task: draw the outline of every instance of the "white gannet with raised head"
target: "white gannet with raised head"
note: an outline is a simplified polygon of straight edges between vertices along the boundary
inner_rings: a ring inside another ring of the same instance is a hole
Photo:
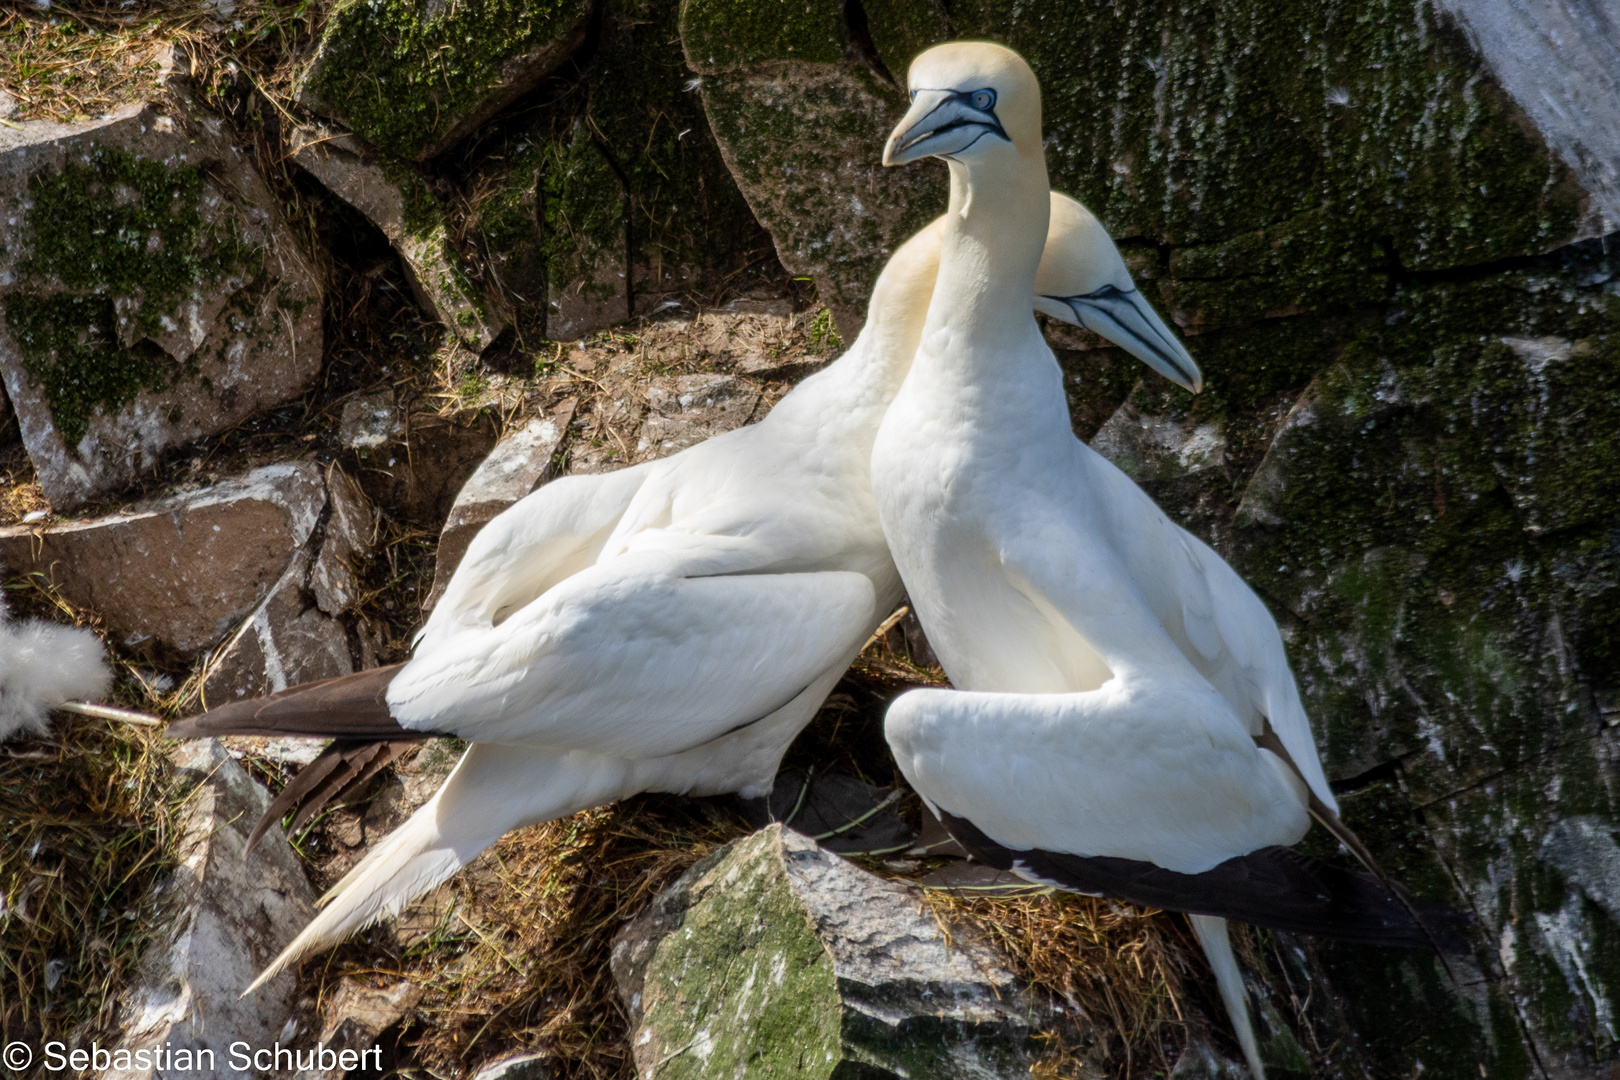
[[[288,811],[305,821],[339,783],[365,778],[390,760],[401,740],[452,733],[473,743],[438,793],[331,889],[318,915],[259,978],[261,982],[294,960],[398,909],[452,874],[507,831],[642,792],[761,795],[769,790],[780,759],[866,640],[900,600],[901,587],[871,499],[869,458],[877,427],[909,364],[933,287],[942,223],[937,221],[899,248],[876,283],[865,328],[844,356],[794,389],[760,423],[713,438],[666,459],[607,474],[559,478],[498,516],[478,534],[422,631],[410,662],[226,706],[171,726],[175,738],[240,733],[306,735],[337,740],[283,791],[253,837]],[[1073,260],[1065,247],[1105,240],[1083,212],[1060,196],[1052,245],[1063,267]],[[1061,293],[1072,275],[1057,272],[1046,292]]]
[[[886,734],[904,775],[974,856],[1039,882],[1189,912],[1254,1075],[1263,1076],[1241,976],[1228,943],[1226,918],[1365,941],[1423,946],[1426,932],[1380,883],[1289,853],[1315,813],[1346,841],[1276,625],[1258,598],[1218,555],[1169,520],[1139,487],[1074,436],[1058,367],[1024,299],[1038,290],[1043,311],[1070,314],[1191,389],[1201,384],[1196,366],[1134,286],[1110,241],[1070,247],[1069,288],[1035,287],[1050,212],[1037,79],[1019,55],[994,43],[950,43],[920,54],[909,71],[912,106],[886,144],[884,161],[895,166],[933,155],[947,161],[952,182],[935,286],[916,356],[875,440],[871,473],[879,514],[908,596],[956,690],[915,690],[897,699],[886,716]]]

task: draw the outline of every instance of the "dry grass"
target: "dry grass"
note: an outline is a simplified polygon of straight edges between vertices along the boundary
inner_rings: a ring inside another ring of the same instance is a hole
[[[931,889],[925,894],[928,908],[947,925],[971,924],[1002,949],[1022,977],[1084,1017],[1105,1045],[1095,1048],[1068,1046],[1054,1033],[1036,1076],[1074,1075],[1070,1065],[1081,1058],[1082,1048],[1116,1065],[1120,1078],[1168,1074],[1187,1039],[1189,1026],[1203,1027],[1203,1005],[1189,1002],[1203,973],[1201,955],[1184,918],[1174,914],[1140,909],[1103,899],[1048,891],[1019,897],[970,896],[948,889]]]
[[[153,730],[58,714],[49,735],[0,744],[0,1041],[60,1038],[74,1032],[83,1041],[112,1034],[117,992],[127,984],[155,927],[151,887],[172,864],[181,804],[159,734]],[[18,616],[38,616],[98,629],[95,620],[72,609],[33,578],[9,581],[6,591]],[[125,704],[148,710],[172,704],[174,694],[160,692],[130,664],[119,663],[116,696]]]
[[[134,3],[59,0],[43,4],[13,4],[0,9],[0,85],[17,103],[10,121],[40,119],[79,121],[102,115],[122,104],[148,97],[158,88],[165,53],[173,47],[181,74],[197,77],[206,93],[216,93],[239,73],[255,88],[276,103],[289,102],[298,49],[312,38],[328,5],[306,1],[287,4],[258,0],[209,4],[203,0],[138,0]]]
[[[414,1027],[405,1034],[405,1075],[463,1076],[481,1062],[521,1047],[556,1054],[556,1075],[567,1080],[627,1080],[634,1076],[624,1016],[607,965],[614,933],[681,872],[720,845],[749,831],[722,800],[692,800],[650,794],[510,834],[451,883],[456,902],[436,907],[443,918],[433,931],[399,952],[352,943],[335,950],[316,977],[320,994],[334,988],[343,977],[410,979],[424,990]]]

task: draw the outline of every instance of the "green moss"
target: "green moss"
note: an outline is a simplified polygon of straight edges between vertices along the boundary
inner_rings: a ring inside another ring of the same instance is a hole
[[[202,216],[205,176],[201,165],[173,167],[98,145],[84,162],[71,161],[58,173],[31,176],[23,234],[29,254],[17,267],[20,286],[6,306],[6,322],[22,353],[24,368],[41,384],[58,430],[69,449],[78,445],[96,412],[116,412],[142,390],[160,390],[182,371],[162,350],[143,340],[175,327],[179,302],[230,277],[254,278],[260,270],[263,252],[226,224],[209,224]]]
[[[507,135],[497,181],[478,208],[479,230],[509,293],[531,311],[545,304],[551,287],[581,287],[586,296],[604,300],[620,289],[627,262],[632,268],[637,296],[690,290],[702,293],[771,252],[770,240],[754,219],[719,154],[681,52],[674,7],[637,0],[615,0],[604,14],[603,38],[583,83],[556,99],[525,126]]]
[[[794,60],[817,63],[836,62],[845,56],[840,23],[840,5],[824,0],[686,0],[681,15],[681,34],[694,64],[707,69],[722,69],[769,60]]]
[[[317,65],[305,89],[328,111],[374,145],[402,158],[413,159],[476,113],[488,100],[491,90],[507,80],[503,70],[510,61],[560,40],[577,26],[589,8],[585,0],[465,0],[441,5],[419,0],[348,0],[331,12]]]
[[[678,928],[659,943],[648,966],[643,1000],[650,1002],[644,1023],[667,1049],[659,1076],[676,1080],[724,1075],[831,1077],[841,1058],[839,1031],[841,1007],[832,962],[794,897],[775,857],[772,833],[763,831],[741,841],[693,886],[692,905]]]
[[[1582,199],[1574,180],[1492,82],[1462,37],[1430,9],[1384,0],[1352,7],[1206,0],[1169,7],[980,0],[949,5],[949,24],[959,36],[999,39],[1022,51],[1041,78],[1053,186],[1081,199],[1120,237],[1142,236],[1175,247],[1168,298],[1186,322],[1210,329],[1281,315],[1348,310],[1385,299],[1390,271],[1465,266],[1538,251],[1572,234]],[[857,146],[879,147],[888,128],[868,115],[849,115],[858,130],[841,131],[815,98],[810,75],[795,73],[797,101],[784,101],[754,85],[785,58],[805,59],[888,96],[840,46],[842,5],[834,0],[780,4],[703,0],[687,5],[682,36],[701,71],[715,129],[748,182],[783,191],[781,205],[761,211],[778,239],[811,232],[848,193],[825,190],[833,169],[795,150],[808,127],[847,161]],[[900,79],[915,53],[945,36],[944,6],[871,0],[863,5],[881,60]],[[826,239],[826,261],[866,270],[870,245],[888,248],[888,239],[854,232]],[[915,169],[887,171],[861,198],[907,207],[919,201]]]

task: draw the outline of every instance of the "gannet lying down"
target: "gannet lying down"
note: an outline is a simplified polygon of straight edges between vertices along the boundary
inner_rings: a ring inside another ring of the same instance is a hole
[[[1386,944],[1424,945],[1426,933],[1396,898],[1373,878],[1338,871],[1285,850],[1305,833],[1313,812],[1360,854],[1366,853],[1339,821],[1277,627],[1259,599],[1217,554],[1171,522],[1133,482],[1073,435],[1058,368],[1027,304],[1050,216],[1038,84],[1022,58],[997,44],[953,43],[922,53],[910,68],[912,106],[886,144],[887,165],[936,156],[948,161],[952,182],[937,279],[916,356],[875,440],[871,472],[879,514],[908,595],[956,690],[916,690],[899,697],[886,715],[886,736],[906,777],[962,845],[984,861],[1057,886],[1191,913],[1253,1073],[1263,1075],[1225,919]],[[1135,352],[1158,355],[1197,385],[1196,368],[1136,292],[1112,245],[1095,243],[1075,252],[1104,287],[1079,304],[1086,324]],[[1458,920],[1431,906],[1424,921],[1451,928]]]
[[[876,428],[910,363],[934,281],[942,224],[936,221],[897,251],[875,285],[865,329],[843,357],[793,390],[759,424],[721,435],[669,458],[608,474],[560,478],[503,512],[478,534],[421,634],[412,661],[220,708],[171,726],[170,735],[291,734],[340,739],[282,794],[298,794],[374,771],[391,758],[378,742],[452,733],[473,743],[440,791],[328,892],[319,915],[260,976],[256,986],[301,956],[388,915],[444,880],[507,831],[642,792],[757,795],[769,792],[780,758],[902,593],[871,496],[868,464]],[[1054,194],[1053,266],[1040,283],[1049,296],[1092,292],[1097,283],[1072,277],[1078,248],[1108,237],[1079,206]],[[297,799],[283,798],[271,810],[277,818]],[[1075,322],[1076,312],[1065,304],[1055,314]]]

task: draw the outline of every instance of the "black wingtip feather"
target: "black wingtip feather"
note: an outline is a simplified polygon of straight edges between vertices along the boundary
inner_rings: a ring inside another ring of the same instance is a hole
[[[358,791],[380,772],[417,744],[415,740],[356,742],[336,741],[325,748],[317,759],[304,767],[290,780],[263,814],[248,837],[244,854],[252,850],[273,824],[290,814],[292,818],[287,830],[289,834],[296,833],[330,804]]]
[[[1228,860],[1201,874],[1182,874],[1141,861],[1030,850],[1019,852],[996,843],[970,822],[946,813],[942,820],[954,838],[977,859],[999,869],[1012,870],[1073,891],[1112,896],[1145,906],[1231,919],[1273,929],[1330,937],[1365,944],[1427,949],[1437,944],[1446,952],[1463,954],[1470,951],[1465,932],[1471,921],[1465,913],[1443,905],[1408,898],[1421,922],[1375,876],[1342,870],[1287,848],[1270,847]]]

